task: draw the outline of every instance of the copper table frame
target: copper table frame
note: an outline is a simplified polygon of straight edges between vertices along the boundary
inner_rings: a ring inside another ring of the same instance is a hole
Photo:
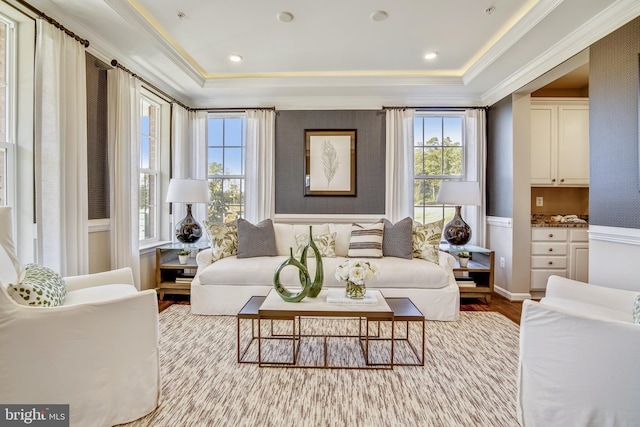
[[[271,313],[266,316],[260,314],[260,308],[266,297],[262,296],[253,296],[237,314],[237,362],[257,364],[262,367],[336,368],[343,369],[393,369],[393,366],[424,366],[425,358],[425,320],[424,316],[409,298],[385,298],[386,302],[392,310],[391,316],[386,312],[377,312],[372,316],[370,312],[365,316],[357,316],[358,312],[349,312],[338,315],[334,312],[325,311],[317,312],[306,312],[304,316],[293,315],[290,311],[275,313]],[[301,317],[329,317],[356,318],[360,319],[358,335],[307,335],[301,333]],[[360,338],[360,345],[366,363],[365,367],[328,366],[327,338]],[[300,340],[305,337],[324,338],[324,364],[316,366],[296,366]],[[262,354],[261,341],[269,339],[289,339],[292,343],[292,356],[290,362],[262,362]],[[391,350],[389,363],[375,363],[369,361],[369,339],[390,341]],[[406,341],[416,359],[415,363],[401,363],[395,362],[394,341]],[[292,334],[273,334],[273,320],[286,320],[292,322]],[[421,326],[421,343],[418,348],[409,340],[410,330],[410,323],[420,322]],[[251,320],[251,337],[245,347],[241,349],[241,320]],[[246,355],[254,340],[258,340],[258,361],[244,361]],[[391,321],[391,338],[380,337],[380,321]],[[261,320],[269,320],[271,327],[271,336],[263,337],[261,331]],[[395,322],[405,323],[405,329],[404,337],[395,336]],[[370,334],[369,321],[378,322],[377,335]],[[366,332],[362,334],[363,320]]]

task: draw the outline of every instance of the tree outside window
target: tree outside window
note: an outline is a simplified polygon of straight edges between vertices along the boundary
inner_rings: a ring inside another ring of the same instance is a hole
[[[447,223],[453,216],[455,208],[435,203],[442,180],[451,180],[462,179],[464,174],[463,115],[459,114],[441,114],[416,115],[414,122],[414,220],[423,223],[430,223],[444,218]]]
[[[210,202],[208,208],[208,220],[213,223],[228,223],[244,216],[245,156],[246,120],[244,116],[223,116],[211,114],[208,119],[207,133],[208,149],[208,180],[210,196]]]

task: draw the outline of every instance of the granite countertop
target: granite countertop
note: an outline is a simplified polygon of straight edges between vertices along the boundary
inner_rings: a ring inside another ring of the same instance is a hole
[[[545,214],[531,214],[531,227],[555,227],[578,228],[588,228],[588,215],[581,215],[561,214],[557,215]]]

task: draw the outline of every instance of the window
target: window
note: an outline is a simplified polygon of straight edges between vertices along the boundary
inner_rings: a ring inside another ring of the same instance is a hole
[[[139,219],[139,236],[141,242],[151,242],[159,240],[160,208],[158,204],[160,200],[160,117],[160,105],[148,97],[143,95],[141,99],[140,126],[140,142]]]
[[[226,116],[211,114],[208,118],[207,130],[208,158],[208,178],[210,197],[210,203],[208,209],[208,220],[217,223],[229,222],[244,216],[245,157],[246,121],[245,116]]]
[[[10,79],[11,72],[11,67],[14,62],[13,58],[14,44],[12,39],[13,29],[13,22],[0,15],[0,206],[10,205],[14,205],[13,194],[12,190],[15,177],[14,178],[12,165],[14,164],[14,141],[12,136],[11,125],[14,118],[12,106],[13,90],[12,83]]]
[[[428,223],[444,218],[446,223],[454,216],[454,208],[450,206],[438,205],[436,201],[438,193],[442,180],[461,180],[464,175],[464,138],[463,134],[464,116],[460,113],[417,113],[414,119],[414,220],[423,223]]]

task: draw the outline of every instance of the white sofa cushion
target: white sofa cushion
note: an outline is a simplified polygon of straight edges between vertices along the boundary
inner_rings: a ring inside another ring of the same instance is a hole
[[[634,322],[633,315],[631,312],[627,313],[621,311],[606,307],[568,299],[551,297],[546,297],[541,299],[540,303],[544,305],[550,306],[566,310],[587,317],[605,320],[615,320],[623,322],[632,323]]]
[[[297,224],[291,224],[275,223],[273,224],[276,243],[277,254],[281,256],[288,256],[291,248],[295,251],[297,247],[296,238],[296,234],[303,234],[308,236],[309,232],[309,225]],[[324,224],[320,225],[312,225],[312,233],[315,235],[326,234],[330,233],[328,224]]]
[[[373,288],[404,288],[439,289],[449,285],[449,272],[439,265],[419,259],[404,259],[392,257],[385,257],[371,261],[378,267],[380,274],[378,280],[366,285]],[[234,256],[219,260],[203,269],[199,275],[199,282],[203,285],[273,286],[273,276],[277,268],[287,257],[283,256],[273,257],[256,257],[249,260],[239,259]],[[334,278],[335,268],[346,260],[345,256],[333,258],[323,258],[324,278],[324,287],[343,287],[346,285]],[[299,286],[298,270],[294,268],[285,268],[281,273],[280,279],[282,284],[288,287]],[[315,262],[309,262],[308,267],[312,278],[315,273]]]
[[[114,300],[128,295],[132,295],[138,292],[136,288],[129,284],[109,284],[98,286],[90,287],[68,292],[64,306],[68,306]]]

